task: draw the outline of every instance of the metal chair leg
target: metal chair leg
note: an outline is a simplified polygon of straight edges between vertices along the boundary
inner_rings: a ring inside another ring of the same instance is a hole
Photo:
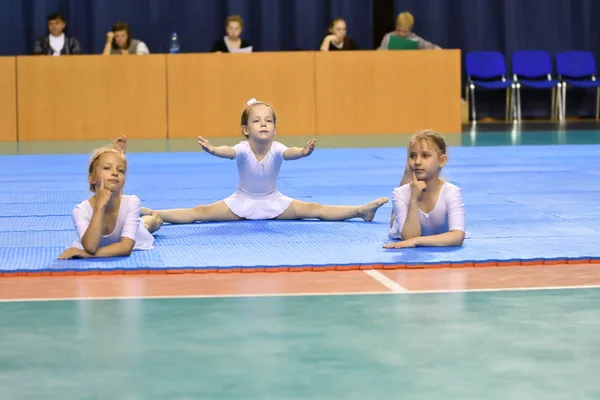
[[[556,110],[557,106],[556,97],[557,89],[555,86],[551,91],[551,121],[555,121],[556,119]]]
[[[596,105],[596,121],[599,121],[600,119],[600,87],[597,88]]]
[[[511,110],[512,116],[512,120],[513,122],[517,121],[517,117],[516,98],[516,85],[512,84],[510,87]]]
[[[468,114],[472,113],[471,112],[471,104],[468,87],[469,85],[469,83],[468,82],[465,86],[465,100],[467,104],[468,110]]]
[[[511,104],[510,97],[510,88],[506,88],[505,95],[506,99],[505,100],[505,121],[508,121],[509,119],[510,102]]]
[[[517,115],[517,119],[520,123],[522,115],[521,112],[521,101],[520,84],[517,83],[516,86],[516,91]]]
[[[469,85],[470,94],[472,105],[471,112],[472,110],[472,121],[475,122],[476,122],[477,117],[476,116],[476,109],[475,90],[475,86],[472,84]]]
[[[560,122],[564,121],[565,105],[564,100],[562,94],[563,89],[566,85],[567,84],[563,82],[558,84],[557,93],[557,110],[558,118]]]
[[[567,96],[566,89],[566,83],[563,83],[562,85],[561,92],[562,92],[561,101],[562,105],[561,103],[562,110],[561,114],[562,116],[561,121],[564,121],[566,118],[566,111],[567,105],[566,94]]]

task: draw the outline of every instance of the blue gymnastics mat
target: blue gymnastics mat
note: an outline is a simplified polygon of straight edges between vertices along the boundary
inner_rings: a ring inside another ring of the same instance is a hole
[[[437,265],[504,262],[518,264],[525,261],[600,260],[600,149],[598,145],[565,146],[459,147],[449,149],[450,160],[442,175],[462,188],[467,214],[467,229],[471,235],[462,248],[427,248],[388,250],[381,248],[386,241],[392,202],[381,208],[373,222],[269,221],[248,221],[183,225],[166,225],[157,233],[154,251],[135,252],[127,258],[57,261],[57,257],[76,237],[70,214],[74,205],[88,197],[86,175],[88,155],[0,156],[0,168],[4,172],[0,178],[0,273],[20,273],[90,271],[155,271],[284,268],[314,268],[410,265]],[[386,149],[318,149],[307,159],[285,162],[280,177],[280,191],[301,200],[341,205],[361,204],[381,196],[389,197],[400,180],[406,158],[405,148]],[[145,206],[156,209],[187,207],[214,202],[234,192],[237,182],[236,162],[220,160],[200,152],[196,153],[130,153],[126,193],[138,195]]]

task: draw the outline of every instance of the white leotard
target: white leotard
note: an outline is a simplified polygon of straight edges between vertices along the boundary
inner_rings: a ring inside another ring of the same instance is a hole
[[[133,195],[122,195],[119,210],[117,222],[114,231],[108,235],[102,235],[99,247],[100,248],[120,241],[122,237],[126,237],[135,241],[134,250],[149,250],[153,248],[154,238],[141,222],[140,211],[141,204],[139,198]],[[78,239],[72,245],[72,247],[83,249],[81,241],[89,225],[93,215],[93,208],[87,199],[76,206],[72,212],[72,216],[78,235]]]
[[[463,202],[460,188],[448,182],[444,182],[440,190],[439,196],[436,204],[432,211],[427,214],[419,209],[419,220],[421,228],[421,236],[427,236],[444,233],[453,230],[459,230],[465,232],[465,215]],[[394,239],[401,239],[401,234],[404,223],[406,219],[411,195],[411,191],[410,184],[406,184],[393,190],[392,201],[395,218],[389,233],[389,236]]]
[[[269,151],[262,160],[258,161],[251,149],[248,141],[242,141],[233,147],[236,153],[235,159],[237,163],[239,179],[237,191],[224,201],[233,213],[242,218],[249,219],[274,219],[287,209],[293,200],[279,192],[277,188],[278,177],[283,159],[283,153],[288,147],[274,140]]]

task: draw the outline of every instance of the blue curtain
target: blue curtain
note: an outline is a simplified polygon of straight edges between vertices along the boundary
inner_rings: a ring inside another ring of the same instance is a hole
[[[30,54],[35,37],[47,34],[46,16],[54,11],[64,14],[67,20],[67,32],[79,39],[85,54],[99,54],[103,49],[106,33],[117,20],[129,22],[134,37],[145,41],[153,54],[167,52],[170,33],[175,30],[180,36],[182,52],[208,52],[214,40],[224,35],[224,19],[231,14],[240,14],[245,22],[243,36],[251,42],[257,51],[300,50],[316,50],[325,34],[329,20],[339,16],[345,18],[348,24],[348,35],[354,39],[363,50],[373,48],[373,32],[372,0],[0,0],[0,55],[15,55]],[[600,0],[394,0],[395,14],[389,16],[392,25],[397,13],[407,10],[414,14],[416,21],[414,31],[421,36],[445,48],[458,48],[465,52],[476,50],[498,50],[504,53],[509,61],[513,51],[520,49],[546,49],[553,55],[562,50],[578,49],[593,51],[600,64],[600,25],[593,20],[600,14]],[[547,116],[550,103],[548,94],[523,93],[523,116]],[[582,91],[569,94],[569,114],[594,115],[594,93]],[[478,94],[478,111],[481,116],[502,116],[504,99],[500,94]]]
[[[600,1],[596,0],[459,0],[455,1],[441,0],[395,0],[394,8],[395,12],[391,19],[404,10],[411,12],[415,18],[414,33],[445,48],[457,48],[462,50],[464,56],[467,51],[494,50],[502,52],[506,56],[508,70],[510,74],[510,58],[515,50],[538,49],[548,50],[553,57],[558,51],[573,50],[587,50],[593,52],[600,67],[600,24],[595,22],[600,12]],[[548,93],[527,92],[522,95],[523,117],[540,117],[549,115],[550,98]],[[570,115],[592,116],[595,112],[595,92],[582,90],[570,92],[568,96],[568,109]],[[487,116],[500,117],[504,111],[504,99],[502,94],[477,93],[478,114],[483,117]]]
[[[54,12],[61,12],[67,19],[67,32],[72,32],[72,27],[68,18],[71,10],[71,0],[0,0],[0,33],[2,40],[0,43],[0,55],[11,55],[31,54],[36,37],[44,34],[48,34],[47,25],[47,16]]]
[[[103,50],[106,34],[115,22],[121,20],[129,23],[134,37],[145,42],[152,53],[163,53],[168,51],[170,33],[176,31],[180,38],[182,52],[209,52],[214,41],[225,34],[224,22],[227,16],[233,14],[241,15],[245,23],[243,37],[252,43],[256,51],[301,50],[316,50],[327,31],[327,26],[334,17],[346,18],[350,35],[364,49],[371,49],[372,35],[372,0],[1,0],[0,5],[0,34],[3,38],[0,48],[0,55],[17,55],[30,54],[35,37],[47,34],[46,16],[53,12],[61,12],[67,18],[67,31],[79,40],[85,54],[99,54]]]

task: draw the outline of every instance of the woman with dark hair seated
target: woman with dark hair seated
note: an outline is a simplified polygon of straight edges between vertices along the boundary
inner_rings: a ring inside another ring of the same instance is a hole
[[[142,55],[149,54],[149,50],[146,44],[139,40],[132,38],[131,32],[128,24],[124,22],[117,22],[113,26],[111,31],[107,33],[107,38],[104,50],[102,55]]]
[[[252,52],[252,45],[247,40],[240,38],[244,25],[243,19],[238,15],[231,15],[225,20],[226,35],[216,40],[213,44],[211,52],[223,53],[232,52],[230,53],[239,52]]]
[[[346,36],[347,30],[346,23],[343,18],[336,18],[329,24],[328,29],[329,34],[324,38],[319,49],[322,51],[351,50],[357,50],[359,49],[356,43],[350,38]]]

